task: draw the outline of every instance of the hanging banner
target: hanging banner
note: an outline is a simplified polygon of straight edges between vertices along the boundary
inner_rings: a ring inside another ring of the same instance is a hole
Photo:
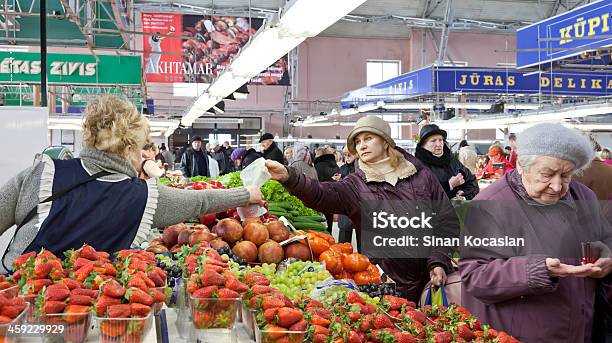
[[[517,48],[517,68],[525,68],[551,62],[581,54],[591,49],[603,47],[612,46],[612,38],[611,33],[612,21],[611,17],[612,11],[612,2],[608,0],[601,0],[589,4],[517,30],[516,44]]]
[[[143,31],[151,35],[143,35],[144,59],[143,64],[146,80],[150,82],[175,83],[211,83],[229,64],[231,60],[256,32],[263,23],[263,19],[239,17],[186,15],[171,13],[142,13],[142,19]],[[267,69],[251,80],[251,84],[258,85],[289,85],[288,59],[286,55]],[[182,38],[168,37],[164,35],[178,36]]]
[[[48,53],[47,58],[48,67],[47,72],[48,83],[55,84],[85,84],[132,85],[141,85],[141,60],[139,56],[121,56],[97,55],[99,59],[97,63],[93,55],[67,54],[58,54]],[[23,52],[0,52],[0,82],[40,83],[42,70],[39,53]]]

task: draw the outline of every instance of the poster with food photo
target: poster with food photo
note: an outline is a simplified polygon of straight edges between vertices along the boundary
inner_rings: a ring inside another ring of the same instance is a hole
[[[145,69],[146,80],[150,82],[167,82],[210,83],[228,66],[231,60],[248,41],[250,36],[255,34],[263,23],[263,19],[239,17],[219,16],[206,16],[171,14],[155,13],[142,13],[143,31],[156,34],[151,36],[144,36],[143,44],[145,52],[145,60],[143,64]],[[251,80],[251,84],[260,85],[289,85],[287,55]],[[163,33],[181,37],[180,38],[164,37]]]

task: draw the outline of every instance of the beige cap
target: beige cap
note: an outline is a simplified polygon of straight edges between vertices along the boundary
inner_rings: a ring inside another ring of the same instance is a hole
[[[377,135],[381,137],[393,148],[395,147],[395,143],[391,136],[391,130],[390,125],[386,121],[379,117],[373,115],[369,115],[359,119],[347,138],[347,144],[348,148],[351,153],[356,154],[356,150],[354,141],[355,137],[361,133],[366,132],[372,133]]]

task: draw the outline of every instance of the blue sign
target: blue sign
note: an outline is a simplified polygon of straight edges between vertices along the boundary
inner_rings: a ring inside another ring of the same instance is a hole
[[[459,92],[475,94],[535,94],[539,93],[553,95],[592,96],[605,96],[612,95],[612,74],[601,73],[555,72],[536,73],[525,76],[524,72],[515,70],[495,69],[460,68],[437,68],[434,73],[436,84],[435,90],[440,93],[452,93]]]
[[[407,99],[418,95],[429,94],[433,91],[433,82],[432,67],[427,67],[422,69],[407,73],[391,79],[366,87],[351,91],[343,95],[341,102],[342,108],[349,108],[352,104],[357,106],[369,103],[375,103],[379,101],[395,102]]]
[[[575,9],[520,29],[517,32],[517,68],[524,68],[558,60],[577,55],[594,48],[612,46],[612,17],[612,0],[601,0]]]

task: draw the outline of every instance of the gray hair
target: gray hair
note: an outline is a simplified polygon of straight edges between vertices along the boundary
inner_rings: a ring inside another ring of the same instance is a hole
[[[534,164],[538,157],[537,155],[520,155],[518,156],[517,157],[517,163],[526,171],[528,171],[533,164]]]

